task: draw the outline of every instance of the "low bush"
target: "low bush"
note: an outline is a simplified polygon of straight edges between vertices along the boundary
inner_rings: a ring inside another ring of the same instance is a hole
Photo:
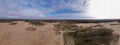
[[[66,34],[74,38],[74,42],[75,44],[73,45],[103,45],[101,44],[106,45],[111,45],[109,44],[113,41],[112,40],[116,39],[111,37],[113,37],[113,30],[112,29],[102,28],[97,28],[99,29],[93,28],[85,28],[83,29],[79,29],[78,31],[72,32],[67,32]],[[119,36],[118,34],[117,36]],[[65,36],[64,38],[66,38]],[[66,43],[66,45],[67,45],[67,44]]]
[[[37,26],[42,26],[46,24],[40,21],[29,21],[29,24]]]
[[[16,25],[18,23],[10,22],[10,25]]]
[[[79,29],[79,27],[73,24],[61,23],[58,24],[54,26],[55,30],[59,30],[68,31],[74,31]]]

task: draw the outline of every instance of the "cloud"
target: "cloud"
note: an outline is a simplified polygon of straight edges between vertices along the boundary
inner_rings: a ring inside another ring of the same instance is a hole
[[[37,18],[35,19],[39,18],[37,19],[46,18],[57,18],[59,15],[61,19],[62,18],[64,17],[65,18],[77,18],[79,16],[81,18],[85,17],[86,16],[82,14],[81,16],[81,12],[85,12],[86,10],[87,0],[58,0],[60,1],[56,0],[0,0],[0,18],[23,18],[21,19],[28,18]],[[62,12],[60,13],[57,12],[61,12],[59,11],[63,10]],[[64,16],[64,15],[68,15],[69,16]],[[65,10],[63,9],[67,9],[69,10]]]

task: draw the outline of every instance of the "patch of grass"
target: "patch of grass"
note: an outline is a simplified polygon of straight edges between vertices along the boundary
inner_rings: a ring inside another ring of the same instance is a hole
[[[29,21],[28,20],[29,24],[36,26],[44,26],[46,24],[40,21]]]
[[[64,23],[60,23],[54,26],[55,30],[59,30],[68,31],[73,31],[74,29],[74,31],[79,29],[79,27],[73,24]]]
[[[120,24],[109,24],[112,25],[120,25]]]
[[[13,20],[3,20],[5,19],[2,20],[1,18],[0,23],[4,23],[13,22]]]
[[[94,28],[85,28],[83,29],[79,29],[78,31],[72,32],[66,32],[65,35],[68,35],[74,38],[74,42],[75,44],[73,45],[103,45],[101,44],[107,45],[111,45],[109,44],[113,41],[112,40],[116,39],[111,37],[113,37],[113,30],[112,29],[102,28],[96,28],[98,29]],[[64,38],[66,38],[65,36]],[[67,44],[66,43],[66,45],[67,45]]]
[[[18,23],[12,22],[10,22],[10,25],[16,25]]]
[[[90,27],[102,27],[103,25],[98,24],[96,25]]]

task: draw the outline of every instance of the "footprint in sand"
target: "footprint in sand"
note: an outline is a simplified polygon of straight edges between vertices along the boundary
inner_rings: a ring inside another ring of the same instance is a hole
[[[0,45],[9,45],[10,43],[11,36],[11,32],[2,32],[4,33],[0,34],[1,37],[0,38],[1,42],[0,40]]]
[[[1,35],[3,35],[1,39],[4,40],[6,40],[10,38],[11,37],[11,33],[9,32],[5,32]]]

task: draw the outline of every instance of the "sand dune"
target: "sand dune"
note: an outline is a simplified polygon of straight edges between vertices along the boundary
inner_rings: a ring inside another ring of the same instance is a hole
[[[46,22],[48,23],[44,23],[46,24],[42,26],[35,26],[31,25],[27,22],[21,21],[13,21],[15,22],[10,22],[0,23],[0,45],[64,45],[63,42],[64,44],[62,37],[61,36],[61,32],[60,34],[56,34],[56,32],[52,29],[54,29],[54,25],[58,23],[56,22],[50,23]],[[108,28],[112,28],[114,31],[114,33],[119,34],[120,34],[120,23],[116,22],[105,22],[101,23],[80,23],[74,24],[78,26],[88,27],[92,26],[95,27],[100,25],[104,26]],[[120,41],[119,40],[118,45],[120,45]]]

